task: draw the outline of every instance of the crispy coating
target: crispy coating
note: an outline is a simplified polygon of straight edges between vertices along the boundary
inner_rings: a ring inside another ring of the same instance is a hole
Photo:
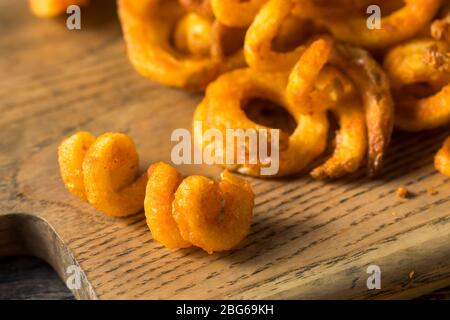
[[[146,189],[146,194],[144,204],[147,223],[154,239],[162,244],[166,247],[171,249],[186,248],[191,246],[190,242],[184,240],[172,215],[172,204],[175,198],[175,193],[183,179],[182,175],[175,170],[172,166],[164,163],[155,163],[148,170],[148,181]]]
[[[344,41],[370,49],[381,49],[390,47],[398,44],[413,37],[431,22],[440,7],[442,0],[405,0],[405,5],[387,16],[382,16],[381,25],[381,29],[370,29],[366,26],[367,20],[367,16],[343,18],[344,19],[326,19],[321,22],[327,26],[336,39]]]
[[[445,175],[450,176],[450,137],[448,137],[445,141],[442,147],[438,152],[435,157],[435,168],[441,173]]]
[[[391,81],[396,102],[396,114],[395,121],[398,128],[409,131],[417,131],[435,128],[448,124],[450,121],[450,83],[449,62],[445,57],[450,50],[448,43],[431,39],[419,39],[391,49],[384,60],[384,67]],[[426,92],[422,95],[418,97],[420,86],[425,86],[432,93]],[[414,89],[409,92],[405,89],[412,87]],[[413,86],[421,85],[417,88]]]
[[[177,0],[168,0],[164,1],[154,0],[119,0],[119,12],[126,43],[130,60],[138,71],[144,75],[163,84],[193,90],[203,90],[209,82],[213,80],[219,75],[225,72],[245,65],[242,50],[232,53],[223,59],[218,59],[209,55],[200,57],[194,54],[184,53],[183,48],[198,49],[192,42],[192,38],[187,41],[187,45],[177,49],[173,44],[173,34],[177,24],[186,12]],[[181,43],[179,37],[181,33],[189,37],[196,33],[195,30],[181,32],[178,27],[177,44]],[[194,28],[198,27],[200,22],[203,29],[208,30],[204,26],[205,16],[190,25]],[[202,47],[209,41],[206,33],[200,41],[201,53],[205,51]],[[214,20],[209,22],[213,24]]]
[[[173,216],[184,239],[201,248],[210,254],[214,252],[230,250],[236,247],[247,235],[252,221],[254,202],[254,196],[250,184],[244,180],[224,171],[221,175],[221,179],[218,183],[201,176],[192,176],[185,178],[176,191],[173,206]]]
[[[90,0],[29,0],[29,4],[33,14],[39,17],[53,17],[61,14],[65,12],[67,8],[71,5],[76,5],[83,6],[89,4]]]
[[[61,174],[68,189],[77,196],[89,202],[92,206],[108,215],[118,217],[134,214],[142,210],[147,179],[146,175],[137,178],[138,170],[138,157],[134,143],[128,136],[118,133],[107,133],[96,139],[90,134],[86,132],[80,132],[63,141],[59,148],[59,159]]]
[[[336,145],[333,155],[326,163],[310,172],[313,177],[319,179],[338,178],[355,171],[362,165],[367,151],[367,136],[364,110],[361,101],[357,96],[354,85],[344,74],[334,67],[326,66],[332,49],[332,42],[321,39],[313,43],[305,52],[291,73],[287,90],[288,99],[303,113],[309,113],[319,110],[319,108],[331,110],[335,115],[340,126],[336,139]]]

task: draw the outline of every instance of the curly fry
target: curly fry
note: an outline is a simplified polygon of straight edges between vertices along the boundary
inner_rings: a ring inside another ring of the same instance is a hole
[[[181,183],[175,194],[175,200],[173,204],[173,216],[184,239],[201,248],[211,254],[218,251],[226,251],[234,248],[247,236],[251,223],[254,204],[254,195],[249,183],[224,171],[221,175],[221,181],[217,183],[202,176],[190,176]],[[221,201],[224,200],[223,217],[221,217],[222,208]]]
[[[442,2],[441,0],[405,0],[405,6],[389,15],[382,18],[381,25],[381,29],[370,29],[366,27],[367,17],[362,17],[338,19],[331,19],[323,20],[322,23],[328,27],[333,35],[339,40],[345,41],[371,49],[378,49],[387,48],[409,39],[413,37],[431,21],[439,9]]]
[[[364,111],[361,103],[357,97],[354,85],[336,68],[325,66],[331,53],[332,47],[331,42],[320,39],[313,43],[305,52],[291,73],[287,90],[288,99],[304,113],[310,113],[319,108],[330,109],[337,117],[341,129],[337,134],[337,144],[333,155],[326,163],[312,171],[311,175],[316,179],[337,178],[355,171],[362,165],[367,148],[367,137]]]
[[[435,158],[435,168],[440,172],[445,175],[450,176],[450,137],[445,140],[445,141],[442,147],[436,155]]]
[[[71,5],[76,5],[83,6],[88,4],[90,0],[29,0],[29,4],[32,11],[34,15],[41,17],[53,17],[61,14],[65,12],[67,8]]]
[[[205,98],[198,107],[194,115],[194,123],[198,121],[202,122],[204,131],[211,128],[220,130],[225,137],[227,129],[259,130],[268,128],[249,119],[241,107],[252,98],[260,98],[272,101],[286,109],[295,119],[297,126],[292,135],[280,134],[280,155],[278,176],[292,175],[301,171],[305,168],[325,150],[328,130],[328,121],[325,112],[320,111],[309,114],[300,113],[298,108],[287,100],[285,91],[288,83],[288,73],[269,73],[261,72],[250,69],[241,69],[223,75],[208,87]],[[260,177],[262,165],[259,161],[257,164],[220,164],[231,170],[235,170],[241,173]],[[198,145],[204,148],[215,148],[214,141],[205,140],[201,137],[195,136]],[[226,154],[226,151],[216,150],[217,153]],[[246,145],[244,149],[248,152],[251,148]],[[267,140],[271,140],[270,133]]]
[[[382,168],[385,153],[390,142],[393,130],[394,122],[394,105],[391,94],[389,81],[387,76],[384,71],[368,52],[362,49],[345,44],[337,44],[333,53],[330,59],[330,63],[345,71],[358,89],[362,97],[366,116],[366,122],[368,133],[369,144],[368,163],[369,175],[376,175]]]
[[[185,13],[183,9],[176,0],[161,1],[157,0],[143,0],[139,1],[129,0],[119,0],[119,12],[130,59],[137,70],[145,76],[167,85],[195,90],[201,90],[219,75],[225,72],[245,65],[242,50],[232,53],[224,59],[208,56],[200,58],[194,55],[185,54],[173,46],[172,41],[175,26]],[[204,39],[199,42],[204,45]]]
[[[443,58],[450,50],[449,45],[444,42],[430,39],[422,39],[420,40],[415,40],[392,49],[387,55],[384,62],[384,67],[390,78],[396,100],[396,126],[402,130],[415,131],[430,129],[445,125],[450,122],[450,73],[444,71],[449,68],[446,62]],[[416,88],[412,94],[406,91],[407,88],[418,84],[426,85],[431,93],[425,92],[424,96],[415,97],[419,92]]]
[[[211,0],[211,4],[214,14],[219,21],[225,25],[232,27],[246,27],[250,25],[261,7],[262,7],[267,0],[250,0],[246,1],[236,0]]]
[[[147,179],[146,174],[135,180],[138,172],[138,157],[133,141],[124,134],[114,133],[107,133],[97,138],[86,132],[80,132],[63,141],[59,148],[59,159],[61,174],[68,189],[81,199],[86,200],[97,209],[111,216],[122,217],[142,211]]]
[[[145,200],[145,208],[148,225],[154,238],[170,249],[185,248],[194,245],[199,247],[211,254],[214,252],[234,249],[246,236],[250,227],[253,213],[254,195],[249,183],[224,171],[221,176],[221,181],[217,183],[202,176],[191,176],[184,179],[172,166],[162,163],[158,163],[151,166],[148,172],[149,180],[147,186],[147,194]],[[221,201],[225,201],[223,209]]]

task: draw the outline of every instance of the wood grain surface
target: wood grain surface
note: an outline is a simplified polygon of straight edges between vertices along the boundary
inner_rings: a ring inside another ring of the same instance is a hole
[[[449,132],[448,128],[417,134],[396,133],[382,177],[370,181],[362,171],[347,179],[331,183],[314,181],[305,175],[283,180],[251,180],[256,196],[255,216],[251,232],[238,251],[209,255],[196,248],[171,252],[152,240],[142,213],[126,219],[108,218],[69,194],[65,189],[59,176],[56,155],[57,146],[63,138],[79,130],[88,130],[97,135],[107,131],[125,132],[135,140],[143,170],[154,161],[170,161],[170,133],[177,128],[189,128],[193,113],[202,96],[160,86],[138,75],[129,64],[112,0],[99,0],[83,12],[81,31],[67,31],[64,18],[41,20],[30,16],[25,1],[0,0],[0,71],[0,241],[0,255],[33,254],[49,262],[64,280],[67,265],[79,265],[82,270],[82,288],[73,292],[80,299],[160,299],[171,298],[206,299],[300,298],[309,299],[414,298],[450,285],[450,179],[437,173],[432,166],[433,155]],[[380,266],[382,273],[382,289],[369,291],[366,286],[367,267],[372,264]],[[186,166],[179,169],[185,174],[198,173],[216,178],[221,169],[204,166]],[[394,191],[404,184],[414,195],[408,199],[397,198]],[[434,196],[426,192],[431,187],[438,191]]]

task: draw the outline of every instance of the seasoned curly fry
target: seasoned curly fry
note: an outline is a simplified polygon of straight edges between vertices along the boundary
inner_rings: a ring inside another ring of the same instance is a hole
[[[224,171],[221,175],[221,181],[218,183],[201,176],[192,176],[185,178],[176,191],[173,206],[173,216],[184,239],[210,253],[234,249],[247,235],[252,221],[254,202],[254,196],[250,184],[244,180]],[[224,201],[222,210],[222,201]]]
[[[267,0],[249,0],[245,1],[237,0],[211,0],[211,3],[214,14],[220,22],[228,26],[233,27],[246,27],[250,25],[261,7],[262,7]]]
[[[177,225],[172,215],[172,204],[175,198],[175,193],[183,178],[174,168],[167,164],[163,163],[156,163],[151,166],[148,171],[148,179],[144,204],[147,223],[154,239],[162,244],[166,247],[172,249],[191,247],[191,243],[184,240],[181,235]]]
[[[435,168],[440,172],[445,175],[450,176],[450,137],[448,137],[439,151],[435,157]]]
[[[173,46],[172,40],[175,27],[186,13],[177,0],[160,1],[156,0],[143,0],[139,1],[129,0],[119,0],[119,11],[125,38],[127,44],[129,57],[136,69],[144,75],[167,85],[185,88],[192,90],[201,90],[219,75],[225,72],[245,65],[242,50],[232,53],[224,59],[220,59],[210,56],[200,57],[184,53],[179,49]],[[197,51],[198,47],[192,43],[192,37],[185,47]],[[200,50],[204,54],[203,46],[209,41],[204,39],[204,35],[202,35]],[[191,30],[183,33],[188,36],[192,36],[196,32]],[[178,34],[177,43],[181,43]],[[198,19],[193,26],[198,26]],[[208,30],[201,22],[202,28]]]
[[[97,209],[111,216],[122,217],[142,211],[147,179],[146,174],[136,179],[138,171],[138,156],[133,141],[124,134],[114,133],[107,133],[97,138],[86,132],[80,132],[62,142],[59,148],[59,160],[61,172],[64,182],[69,190],[81,199],[86,200]]]
[[[392,49],[385,58],[384,67],[390,78],[393,87],[393,91],[396,98],[396,126],[403,130],[412,131],[416,131],[435,128],[442,126],[450,122],[450,84],[449,61],[445,57],[450,50],[450,46],[444,42],[430,39],[422,39],[420,40],[415,40]],[[413,87],[417,85],[425,86],[426,92],[416,97],[420,92],[420,87]],[[411,93],[406,90],[412,86],[413,90]]]
[[[337,44],[330,59],[331,64],[338,67],[346,73],[357,87],[362,97],[366,116],[366,122],[368,133],[369,144],[368,163],[369,175],[376,175],[382,168],[384,157],[392,135],[394,123],[394,106],[391,94],[389,81],[385,73],[381,67],[370,55],[367,51],[345,44]]]
[[[71,5],[77,5],[82,6],[86,5],[91,1],[87,0],[28,0],[32,11],[36,16],[43,17],[51,17],[56,16],[65,12],[67,8]]]
[[[242,108],[243,103],[253,98],[260,98],[275,102],[287,110],[294,118],[297,123],[297,127],[291,135],[285,134],[280,135],[280,164],[277,176],[283,176],[295,174],[303,170],[325,150],[328,130],[328,121],[325,112],[317,112],[306,114],[299,112],[298,108],[287,100],[285,91],[288,83],[288,73],[266,73],[248,69],[241,69],[226,74],[222,76],[208,87],[205,98],[196,110],[194,117],[194,123],[199,120],[203,125],[203,131],[211,128],[220,130],[225,137],[227,129],[241,129],[245,130],[252,129],[257,131],[261,129],[270,129],[249,119]],[[236,170],[241,173],[260,177],[262,165],[259,161],[257,165],[248,163],[242,164],[221,164],[230,170]],[[199,145],[204,149],[214,147],[214,141],[203,140],[199,137],[195,136]],[[244,149],[248,152],[251,148],[247,145]],[[225,153],[227,151],[215,150],[219,153]],[[272,139],[269,134],[268,140]]]
[[[168,248],[175,249],[188,247],[192,245],[198,246],[209,253],[234,249],[246,236],[250,227],[253,213],[254,195],[249,183],[224,171],[221,176],[221,181],[217,183],[202,176],[191,176],[184,179],[172,166],[162,163],[158,163],[151,166],[148,171],[149,182],[148,180],[145,202],[145,208],[148,225],[154,238]],[[222,199],[225,203],[222,209]]]
[[[291,73],[287,90],[288,99],[304,113],[310,113],[316,111],[320,108],[330,109],[337,117],[340,127],[336,140],[337,144],[333,155],[327,162],[313,171],[312,176],[319,179],[332,178],[338,178],[346,174],[354,172],[362,165],[367,148],[367,137],[364,111],[353,84],[336,68],[325,66],[331,53],[332,45],[329,41],[318,40],[307,49]]]
[[[441,0],[405,0],[405,5],[400,9],[387,16],[383,17],[381,23],[381,29],[370,29],[366,27],[367,20],[367,16],[353,18],[335,19],[331,19],[323,20],[322,23],[328,27],[334,36],[338,39],[368,48],[373,49],[387,48],[409,39],[413,37],[431,21],[437,12],[442,2]]]

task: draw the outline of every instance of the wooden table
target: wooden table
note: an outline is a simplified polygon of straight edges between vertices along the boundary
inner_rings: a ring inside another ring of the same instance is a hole
[[[98,135],[106,131],[126,132],[136,141],[143,171],[152,161],[170,161],[170,133],[177,128],[189,128],[193,112],[201,96],[163,87],[140,76],[129,65],[112,1],[94,1],[94,5],[83,12],[81,31],[70,31],[65,28],[65,19],[41,20],[30,16],[24,1],[0,0],[0,24],[3,31],[0,37],[0,133],[0,255],[33,254],[49,262],[64,280],[67,276],[65,269],[72,264],[81,268],[82,288],[73,292],[77,298],[130,298],[134,299],[173,298],[242,298],[414,298],[450,285],[450,179],[436,173],[432,165],[433,155],[449,132],[448,128],[414,135],[397,133],[387,158],[384,174],[375,180],[367,179],[362,171],[349,178],[333,183],[317,182],[304,175],[285,180],[251,180],[257,196],[254,221],[251,232],[239,250],[210,256],[197,249],[169,251],[151,239],[142,214],[124,219],[108,218],[69,194],[60,180],[56,157],[57,144],[65,137],[79,130],[88,130]],[[369,291],[366,286],[367,266],[377,264],[382,270],[382,289]],[[221,170],[206,166],[187,166],[180,169],[184,174],[197,173],[216,177]],[[396,189],[404,184],[414,194],[409,200],[395,197]],[[437,195],[429,195],[426,190],[433,187]]]

